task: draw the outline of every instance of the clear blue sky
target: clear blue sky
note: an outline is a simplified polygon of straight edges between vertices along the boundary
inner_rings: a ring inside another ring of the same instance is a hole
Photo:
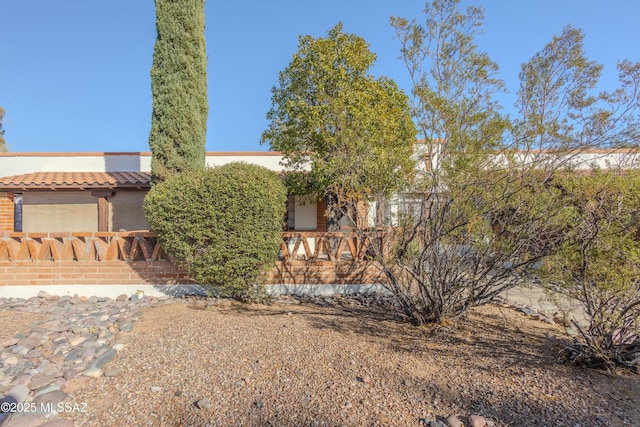
[[[150,71],[155,35],[155,13],[153,0],[63,0],[17,0],[2,2],[0,29],[0,105],[7,111],[4,121],[5,137],[10,151],[147,151],[151,110]],[[393,15],[424,21],[423,9],[425,2],[418,0],[326,0],[319,2],[292,0],[250,1],[208,1],[206,5],[206,31],[210,108],[207,137],[207,151],[265,151],[269,148],[259,145],[260,135],[267,125],[265,116],[270,106],[271,88],[277,80],[278,72],[287,66],[296,49],[299,35],[323,36],[339,21],[343,22],[345,31],[362,36],[379,58],[372,74],[392,77],[406,92],[410,90],[407,73],[399,58],[399,46],[388,18]],[[510,108],[517,88],[520,65],[536,53],[569,23],[586,33],[585,48],[588,56],[605,66],[602,89],[610,90],[616,85],[616,60],[640,61],[640,3],[632,0],[463,0],[462,5],[484,5],[486,16],[484,34],[477,42],[500,66],[501,75],[512,92],[504,101]]]

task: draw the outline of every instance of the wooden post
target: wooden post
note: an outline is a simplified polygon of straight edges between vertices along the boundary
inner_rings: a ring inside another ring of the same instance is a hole
[[[109,217],[109,202],[108,198],[116,194],[110,190],[92,190],[92,196],[97,197],[98,219],[98,232],[105,232],[109,231],[108,229]]]

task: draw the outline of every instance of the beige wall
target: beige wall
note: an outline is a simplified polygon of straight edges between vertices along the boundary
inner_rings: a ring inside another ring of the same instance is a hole
[[[43,193],[23,193],[23,232],[55,232],[78,231],[98,231],[97,201],[89,191],[67,192],[58,191]]]
[[[143,207],[143,203],[146,191],[128,191],[118,190],[115,195],[109,198],[110,203],[109,214],[109,230],[113,231],[128,230],[126,231],[141,230],[148,230],[149,226],[144,214]]]
[[[317,204],[314,198],[306,196],[295,196],[295,231],[315,231],[317,228]]]

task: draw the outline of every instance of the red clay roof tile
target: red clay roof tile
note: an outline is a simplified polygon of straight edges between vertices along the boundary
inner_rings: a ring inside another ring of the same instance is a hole
[[[36,172],[32,173],[4,177],[0,177],[0,189],[62,189],[66,188],[73,189],[116,188],[150,188],[150,174],[147,172]]]

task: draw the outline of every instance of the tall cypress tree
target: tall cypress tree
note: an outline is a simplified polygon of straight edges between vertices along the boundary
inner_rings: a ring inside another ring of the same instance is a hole
[[[204,7],[205,0],[155,0],[157,34],[151,71],[153,112],[149,144],[153,155],[151,165],[153,184],[162,182],[172,174],[183,171],[204,167],[205,157],[206,128],[208,112],[207,89],[207,63],[204,30],[205,26]]]

